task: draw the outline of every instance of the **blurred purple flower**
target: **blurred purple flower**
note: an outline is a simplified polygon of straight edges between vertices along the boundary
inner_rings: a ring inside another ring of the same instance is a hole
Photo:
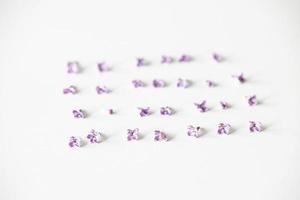
[[[81,139],[81,138],[73,136],[72,135],[69,139],[69,143],[68,143],[71,148],[76,147],[81,147],[83,144],[82,140]]]
[[[111,114],[115,114],[115,111],[112,109],[108,109],[108,114],[113,115]]]
[[[248,96],[246,97],[248,102],[249,106],[253,106],[258,104],[257,98],[256,95],[250,95],[252,96]]]
[[[249,128],[250,132],[259,132],[263,131],[263,126],[260,122],[250,121],[249,122]]]
[[[163,132],[159,130],[155,130],[154,133],[154,141],[168,141],[167,135]]]
[[[189,125],[188,128],[187,134],[188,136],[192,136],[197,138],[201,137],[204,133],[204,129],[199,126],[193,127],[195,126]]]
[[[201,113],[208,111],[209,110],[207,106],[206,105],[206,101],[204,100],[200,103],[194,103],[194,104],[200,112],[203,112]]]
[[[186,88],[190,85],[188,84],[190,84],[188,80],[186,79],[179,78],[177,81],[177,87]]]
[[[81,109],[77,110],[73,110],[72,112],[75,118],[86,118],[87,116],[85,111]]]
[[[241,75],[232,75],[232,77],[237,79],[240,83],[245,83],[246,82],[246,78],[245,80],[243,73],[239,74]]]
[[[219,123],[217,132],[219,133],[217,134],[228,134],[226,135],[230,134],[230,133],[232,129],[231,130],[231,125],[230,124],[220,123]]]
[[[160,110],[161,115],[172,115],[173,113],[173,109],[167,106],[165,107],[161,107]]]
[[[78,91],[76,87],[72,85],[68,87],[63,89],[63,94],[76,94]]]
[[[139,113],[141,117],[148,116],[151,114],[150,109],[150,107],[145,108],[139,107],[138,108],[140,112],[141,113]]]
[[[179,62],[188,62],[192,60],[192,57],[184,54],[179,58]]]
[[[137,64],[136,65],[137,67],[146,66],[147,64],[145,59],[143,58],[136,58]]]
[[[103,141],[103,135],[99,132],[98,132],[93,129],[92,129],[88,135],[87,134],[87,139],[89,139],[90,143],[101,143],[99,142]]]
[[[97,86],[96,89],[97,94],[111,93],[110,92],[110,91],[107,87],[103,86]]]
[[[97,65],[99,72],[102,72],[109,71],[109,68],[105,62],[101,62],[97,64]]]
[[[213,53],[212,56],[215,61],[219,63],[223,61],[225,59],[223,57],[216,53]]]
[[[230,106],[227,102],[223,101],[220,101],[220,104],[223,110],[229,109],[230,107]]]
[[[216,85],[213,81],[209,80],[206,80],[207,86],[210,87],[215,87]]]
[[[152,83],[155,88],[165,87],[166,86],[166,82],[164,80],[158,79],[154,79]]]
[[[168,56],[162,56],[161,59],[161,63],[163,64],[167,64],[165,63],[170,64],[175,60],[172,58],[173,57]]]
[[[135,88],[144,87],[147,85],[142,81],[140,80],[133,80],[132,83]]]
[[[137,128],[133,129],[127,129],[127,141],[138,140],[139,138],[139,129]]]
[[[79,63],[76,61],[72,61],[74,62],[68,62],[67,65],[67,72],[70,73],[78,73],[80,70]]]

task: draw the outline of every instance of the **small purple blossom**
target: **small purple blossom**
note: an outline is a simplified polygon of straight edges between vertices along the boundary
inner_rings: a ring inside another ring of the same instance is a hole
[[[142,81],[140,80],[133,80],[132,83],[135,88],[144,87],[147,85]]]
[[[103,86],[97,86],[96,89],[97,94],[111,93],[110,92],[110,91],[107,87]]]
[[[250,95],[252,96],[248,96],[246,97],[248,102],[249,106],[253,106],[258,104],[257,98],[256,95]]]
[[[177,87],[186,88],[190,85],[190,82],[186,79],[179,78],[177,81]]]
[[[102,72],[109,71],[109,68],[105,62],[101,62],[97,64],[97,65],[99,72]]]
[[[145,59],[143,58],[136,58],[137,64],[136,65],[137,67],[146,66],[147,64]]]
[[[226,135],[230,134],[230,133],[232,129],[230,124],[223,123],[219,123],[217,132],[219,133],[217,134],[228,134]]]
[[[194,103],[194,104],[200,112],[203,112],[201,113],[208,111],[209,110],[207,106],[206,105],[206,101],[204,100],[200,103]]]
[[[263,131],[263,126],[260,122],[250,121],[249,122],[249,128],[250,132],[259,132]]]
[[[70,73],[78,73],[80,70],[79,63],[76,61],[72,61],[74,62],[68,62],[67,65],[67,72]]]
[[[229,103],[228,103],[224,101],[220,101],[220,104],[223,110],[229,109],[230,107]]]
[[[81,147],[83,144],[83,140],[82,142],[81,138],[73,136],[72,135],[69,139],[69,143],[68,143],[71,148],[76,147]]]
[[[73,110],[72,112],[75,118],[86,118],[87,116],[86,112],[84,110],[80,109],[78,110]]]
[[[215,61],[219,63],[223,61],[225,59],[223,57],[216,53],[213,53],[212,56]]]
[[[115,112],[113,109],[108,109],[108,114],[112,115],[116,113]]]
[[[207,86],[210,87],[215,87],[216,86],[216,82],[215,84],[214,82],[210,80],[206,80]]]
[[[161,115],[172,115],[173,113],[173,109],[167,106],[165,107],[161,107],[160,110]]]
[[[155,88],[159,88],[164,87],[166,86],[166,82],[164,80],[158,79],[154,79],[152,83]]]
[[[204,129],[199,126],[193,127],[195,126],[189,125],[188,128],[187,134],[188,136],[192,136],[197,138],[201,137],[204,133]]]
[[[192,60],[192,57],[188,55],[183,54],[179,59],[178,61],[181,62],[188,62]]]
[[[245,80],[243,73],[239,74],[241,75],[232,75],[232,77],[237,79],[241,84],[246,82],[246,78]]]
[[[140,112],[141,113],[139,113],[141,117],[147,116],[151,115],[150,108],[150,107],[145,108],[139,107],[138,108]]]
[[[103,141],[103,135],[99,132],[98,132],[93,129],[92,129],[88,135],[87,134],[87,138],[90,142],[91,143],[101,143],[99,142]]]
[[[154,133],[154,141],[168,141],[167,135],[163,132],[159,130],[155,130]]]
[[[139,129],[137,128],[133,129],[127,129],[127,141],[138,140],[139,138]]]
[[[172,57],[168,56],[162,56],[161,59],[161,64],[171,64],[174,60]]]
[[[72,85],[68,87],[63,89],[63,94],[76,94],[78,91],[76,87]]]

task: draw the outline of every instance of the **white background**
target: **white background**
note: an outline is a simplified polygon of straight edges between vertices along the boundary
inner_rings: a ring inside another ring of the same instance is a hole
[[[293,200],[300,199],[300,187],[299,78],[299,49],[299,0],[230,0],[226,1],[174,0],[154,0],[64,1],[60,0],[44,1],[0,0],[0,200],[75,199],[196,199]],[[101,131],[108,137],[102,144],[85,146],[80,149],[70,149],[67,145],[69,136],[74,135],[84,137],[93,128]],[[164,78],[170,85],[163,89],[154,89],[149,86],[144,89],[133,90],[130,81],[134,78],[140,78],[149,84],[152,78]],[[195,60],[189,64],[159,65],[161,54],[177,56],[183,53],[193,55]],[[186,128],[189,124],[205,126],[207,133],[198,140],[186,136]],[[83,66],[83,73],[76,75],[66,75],[66,62],[77,59]],[[125,142],[126,129],[139,127],[143,135],[142,140],[132,143]],[[230,122],[235,130],[230,136],[216,135],[216,125],[220,122]],[[249,134],[248,120],[259,120],[267,127],[262,134]],[[153,143],[153,129],[161,129],[173,138],[167,143]],[[70,113],[73,108],[86,108],[90,116],[85,120],[75,120]],[[195,84],[185,90],[177,89],[174,85],[178,77],[190,78]],[[205,114],[198,113],[192,103],[206,98],[211,110]],[[141,119],[136,111],[136,106],[150,106],[155,113],[151,116]],[[158,107],[168,105],[176,109],[176,115],[169,117],[160,117]],[[70,84],[78,86],[80,94],[73,96],[62,96],[62,89]],[[257,94],[261,104],[254,108],[247,106],[244,95]],[[111,71],[104,74],[97,73],[96,63],[103,60],[113,66]],[[150,59],[152,65],[138,69],[134,66],[136,55]],[[108,95],[99,96],[94,92],[97,84],[105,85],[114,91]],[[212,61],[210,54],[215,51],[228,58],[223,64],[217,64]],[[246,84],[240,85],[229,76],[242,72],[248,80]],[[233,104],[232,110],[220,111],[218,100],[226,100]],[[218,82],[219,86],[209,90],[205,84],[206,78]],[[108,116],[102,111],[111,107],[117,110],[117,115]]]

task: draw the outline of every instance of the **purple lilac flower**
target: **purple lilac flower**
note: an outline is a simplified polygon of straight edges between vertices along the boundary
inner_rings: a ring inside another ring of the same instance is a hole
[[[154,79],[152,83],[155,88],[159,88],[164,87],[166,86],[166,82],[164,80],[158,79]]]
[[[226,135],[230,134],[230,133],[232,129],[231,130],[231,125],[229,124],[223,123],[219,123],[217,132],[219,133],[217,134],[228,134]]]
[[[86,118],[87,116],[85,111],[81,109],[77,110],[73,110],[72,112],[75,118]]]
[[[73,136],[72,135],[69,139],[69,143],[68,143],[71,148],[76,147],[81,147],[83,144],[82,140],[81,139],[81,138]]]
[[[154,133],[154,141],[168,141],[167,135],[163,132],[159,130],[155,130]]]
[[[229,103],[228,103],[224,101],[220,101],[220,104],[223,110],[229,109],[230,107]]]
[[[127,141],[138,140],[139,138],[139,129],[137,128],[133,129],[127,129]]]
[[[97,65],[99,72],[104,72],[109,70],[109,69],[106,63],[105,62],[101,62],[97,64]]]
[[[201,113],[208,111],[209,110],[207,106],[206,105],[206,101],[204,100],[200,103],[194,103],[194,104],[200,112],[203,112]]]
[[[79,71],[79,63],[76,61],[72,61],[74,62],[68,62],[67,65],[67,72],[70,73],[78,73]]]
[[[137,67],[146,66],[147,64],[145,59],[143,58],[136,58],[137,64],[136,65]]]
[[[249,122],[249,128],[250,132],[259,132],[263,131],[263,126],[260,122],[250,121]]]
[[[189,56],[184,54],[179,58],[179,62],[188,62],[192,60],[191,56]]]
[[[233,78],[237,78],[237,80],[241,83],[245,83],[246,82],[246,78],[245,80],[243,73],[239,74],[241,75],[232,75]]]
[[[147,85],[142,81],[140,80],[133,80],[132,83],[135,88],[144,87]]]
[[[215,61],[219,63],[223,61],[225,59],[223,57],[216,53],[213,53],[212,56]]]
[[[78,91],[76,87],[72,85],[68,87],[63,89],[63,94],[76,94]]]
[[[93,129],[92,129],[88,135],[87,134],[87,138],[90,142],[91,143],[101,143],[99,142],[103,141],[103,135],[99,132],[98,132]]]
[[[115,111],[112,109],[108,109],[108,114],[113,115],[111,114],[115,114]]]
[[[139,107],[138,108],[140,112],[141,113],[139,113],[141,117],[148,116],[151,114],[150,109],[150,107],[145,108]]]
[[[216,85],[213,81],[209,80],[206,80],[207,86],[210,87],[215,87]]]
[[[195,126],[189,125],[188,128],[187,134],[188,136],[192,136],[197,138],[201,137],[204,133],[204,129],[199,126],[193,127]]]
[[[162,56],[161,59],[161,63],[164,64],[169,64],[173,62],[174,60],[172,57],[168,56]]]
[[[167,106],[165,107],[161,107],[160,110],[161,115],[172,115],[173,113],[173,109]]]
[[[253,106],[258,104],[257,98],[256,95],[250,95],[252,96],[248,96],[246,97],[248,102],[249,106]]]
[[[179,78],[177,81],[177,87],[186,88],[189,86],[189,81],[186,79]]]
[[[109,93],[110,91],[107,87],[103,86],[97,86],[96,89],[97,94],[100,94]]]

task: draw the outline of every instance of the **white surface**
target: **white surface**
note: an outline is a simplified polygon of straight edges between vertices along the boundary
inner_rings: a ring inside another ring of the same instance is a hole
[[[194,199],[295,200],[300,198],[299,187],[300,183],[299,162],[300,151],[299,116],[299,0],[212,1],[180,0],[164,1],[160,0],[96,1],[17,1],[1,0],[0,5],[0,129],[0,200],[73,199]],[[66,146],[69,135],[85,136],[91,128],[103,131],[108,138],[101,145],[88,145],[80,149],[71,149]],[[148,88],[137,90],[132,89],[130,82],[133,77],[148,81],[155,77],[167,79],[172,86],[159,90]],[[164,66],[158,65],[160,54],[177,56],[184,52],[195,56],[196,60],[189,64]],[[199,140],[185,137],[187,124],[198,124],[207,128],[207,134]],[[140,127],[145,137],[137,143],[126,143],[125,138],[126,128]],[[159,144],[152,142],[152,131],[158,127],[174,137],[169,143]],[[231,136],[219,136],[215,134],[216,124],[222,121],[231,122],[236,130]],[[68,60],[79,60],[84,66],[84,73],[77,75],[67,75],[65,65]],[[263,134],[248,134],[248,120],[261,120],[267,127]],[[173,86],[177,77],[185,77],[195,81],[194,86],[181,92]],[[204,114],[197,113],[192,103],[205,97],[213,110]],[[86,108],[92,116],[86,120],[74,120],[71,115],[72,108]],[[136,106],[152,106],[156,111],[154,115],[144,119],[138,118]],[[136,69],[133,64],[135,56],[144,56],[155,63],[147,68]],[[162,105],[169,105],[177,109],[177,114],[169,118],[158,116],[158,108]],[[96,71],[95,62],[104,60],[113,65],[113,71],[101,75]],[[62,96],[62,88],[70,84],[76,84],[82,91],[78,96]],[[247,107],[243,96],[256,93],[263,104],[253,108]],[[104,84],[113,89],[113,94],[98,97],[93,88],[98,84]],[[230,74],[244,72],[250,82],[241,86],[231,79]],[[214,50],[229,58],[225,63],[218,65],[211,61],[210,54]],[[233,109],[225,112],[220,111],[217,102],[223,98],[233,103]],[[207,78],[216,80],[221,86],[213,89],[207,89],[204,82]],[[101,110],[109,107],[117,108],[118,112],[116,116],[103,116]]]

